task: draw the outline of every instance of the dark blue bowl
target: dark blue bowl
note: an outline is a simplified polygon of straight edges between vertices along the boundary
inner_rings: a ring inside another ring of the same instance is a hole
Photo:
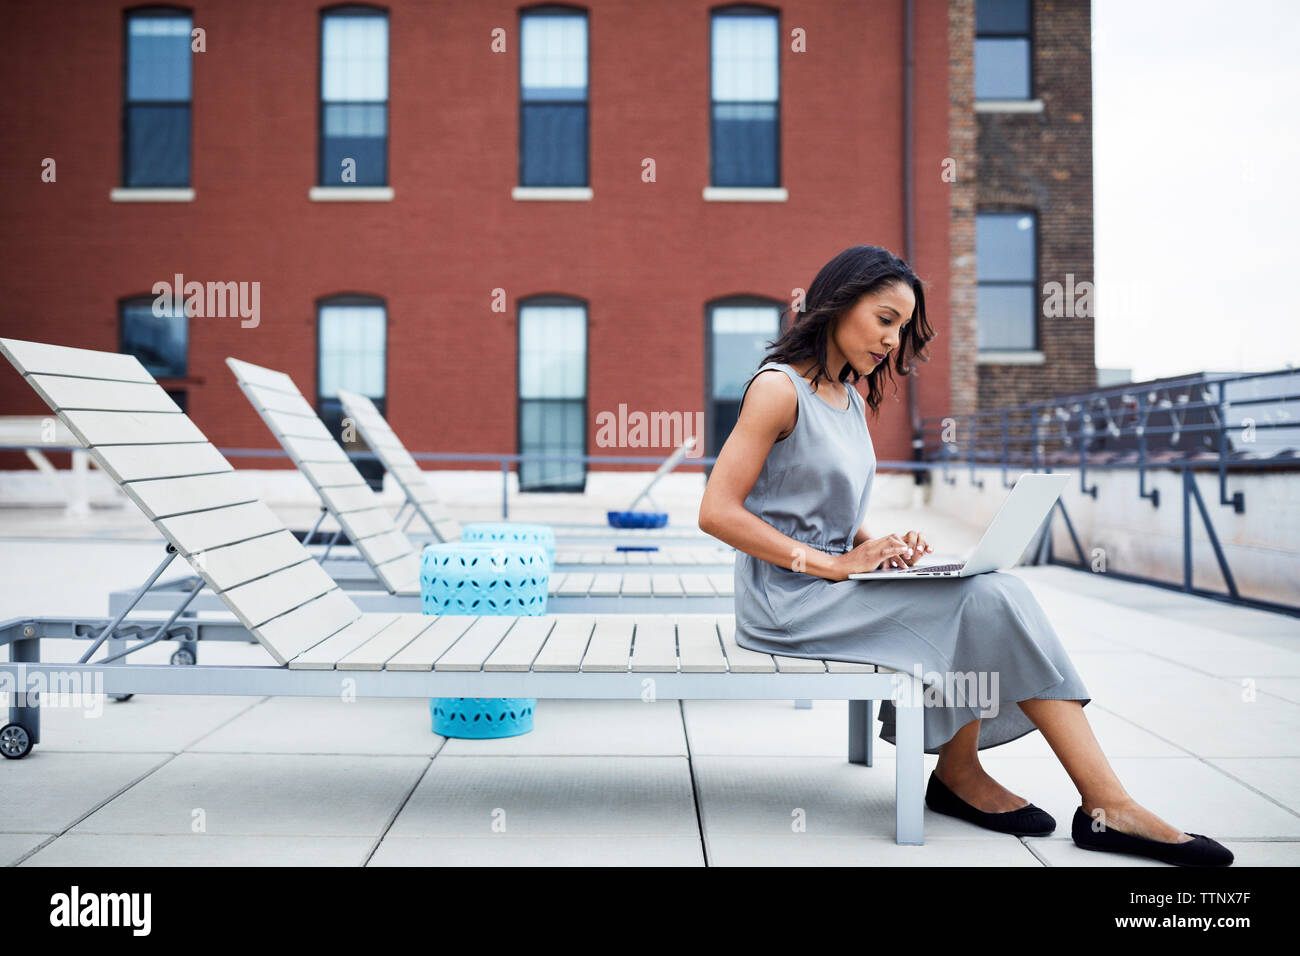
[[[610,526],[618,528],[661,528],[667,524],[668,518],[667,513],[616,511],[608,511],[607,516]]]

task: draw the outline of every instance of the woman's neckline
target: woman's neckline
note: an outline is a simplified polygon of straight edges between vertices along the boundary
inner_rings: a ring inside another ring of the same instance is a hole
[[[855,405],[851,395],[846,394],[848,406],[842,409],[832,405],[819,396],[810,383],[794,366],[787,363],[786,367],[793,371],[806,387],[811,395],[833,412],[841,414],[846,414],[854,410]],[[847,383],[840,383],[846,392],[853,387]]]

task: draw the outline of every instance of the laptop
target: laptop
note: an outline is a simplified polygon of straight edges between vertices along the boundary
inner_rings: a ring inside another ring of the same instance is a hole
[[[962,577],[1014,567],[1056,502],[1069,479],[1069,474],[1044,474],[1026,473],[1021,475],[989,525],[979,543],[964,562],[944,562],[938,558],[906,568],[881,568],[873,571],[850,574],[848,578],[867,581],[909,579],[930,579],[938,577]]]

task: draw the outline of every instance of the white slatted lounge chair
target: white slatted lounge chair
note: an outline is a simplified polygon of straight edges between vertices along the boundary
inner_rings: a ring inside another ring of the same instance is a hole
[[[898,700],[895,832],[897,843],[923,843],[923,705],[912,676],[873,665],[774,657],[737,646],[732,614],[551,614],[533,617],[439,616],[363,612],[265,505],[251,498],[227,461],[133,357],[0,338],[1,351],[168,542],[168,555],[140,590],[141,594],[179,553],[217,595],[229,615],[182,619],[183,604],[167,620],[131,618],[131,606],[108,618],[15,617],[0,622],[0,643],[10,648],[10,660],[0,663],[0,690],[10,693],[9,723],[0,728],[0,753],[19,758],[40,742],[39,697],[21,692],[38,686],[83,687],[115,695],[143,693],[338,697],[341,674],[350,678],[358,696],[641,700],[651,684],[657,699],[828,699],[849,700],[849,761],[870,765],[872,758],[872,703],[908,691]],[[177,666],[132,664],[128,654],[163,639],[195,650],[203,640],[250,641],[264,646],[274,663],[263,666]],[[40,662],[41,639],[86,639],[90,646],[77,664]],[[109,657],[90,660],[107,641]]]

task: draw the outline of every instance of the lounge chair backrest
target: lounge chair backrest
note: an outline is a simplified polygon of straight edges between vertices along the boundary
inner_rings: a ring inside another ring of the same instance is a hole
[[[362,438],[401,487],[420,515],[441,542],[458,541],[462,530],[439,500],[428,478],[369,397],[340,389],[338,396],[346,415],[355,422]]]
[[[134,356],[0,338],[1,351],[87,449],[99,467],[117,483],[281,666],[361,617],[361,612],[277,517],[249,491],[228,462]]]
[[[420,558],[409,539],[399,529],[381,501],[287,374],[229,357],[225,360],[235,375],[241,389],[352,542],[390,593],[419,591]]]

